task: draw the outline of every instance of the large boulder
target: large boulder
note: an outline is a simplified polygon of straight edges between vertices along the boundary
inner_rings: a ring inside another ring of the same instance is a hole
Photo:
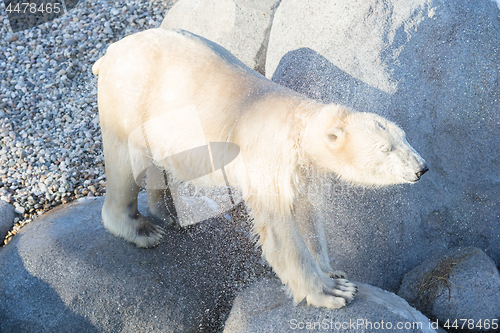
[[[12,227],[14,223],[15,215],[15,210],[14,206],[8,203],[1,200],[0,201],[0,246],[3,245],[3,240],[7,234],[7,233]]]
[[[495,264],[482,250],[472,247],[465,248],[455,248],[434,255],[406,274],[400,287],[398,295],[405,299],[412,305],[434,320],[438,320],[440,324],[450,327],[456,323],[460,328],[464,324],[463,320],[466,319],[465,328],[475,331],[482,331],[495,330],[499,328],[500,312],[500,276]]]
[[[266,75],[279,83],[322,101],[341,103],[360,111],[375,112],[396,122],[406,131],[409,142],[426,160],[430,169],[417,184],[378,189],[355,188],[334,181],[329,197],[331,204],[323,210],[333,267],[344,270],[354,279],[395,291],[404,274],[434,252],[453,246],[478,246],[497,262],[500,258],[500,225],[497,220],[500,215],[500,32],[499,10],[491,0],[481,0],[452,2],[440,0],[354,0],[348,2],[337,0],[283,0],[275,14],[268,47]]]
[[[165,28],[180,28],[199,35],[219,44],[227,49],[248,66],[264,74],[265,60],[268,40],[274,13],[281,0],[179,0],[167,14],[161,26]]]
[[[309,331],[334,332],[390,332],[394,331],[415,332],[433,332],[438,328],[435,323],[430,323],[428,319],[418,311],[413,308],[404,300],[394,294],[366,284],[358,284],[359,291],[355,299],[347,306],[339,310],[311,307],[301,304],[295,306],[278,279],[264,279],[255,283],[238,295],[225,326],[224,333],[244,333]]]
[[[163,241],[157,248],[143,249],[113,236],[103,228],[101,221],[102,198],[89,199],[58,207],[27,225],[0,252],[0,332],[149,332],[183,332],[216,331],[222,326],[229,312],[235,293],[241,285],[250,280],[251,270],[247,267],[258,267],[253,262],[260,259],[247,237],[236,229],[239,225],[231,224],[222,218],[206,221],[183,231],[167,230]],[[141,207],[148,207],[143,201]]]

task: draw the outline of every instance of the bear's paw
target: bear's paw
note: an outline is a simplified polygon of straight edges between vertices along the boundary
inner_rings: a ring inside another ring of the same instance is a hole
[[[154,224],[145,219],[143,219],[136,230],[136,235],[130,241],[134,243],[139,247],[147,248],[157,246],[160,242],[164,234],[165,233],[161,227]]]
[[[316,291],[311,293],[307,295],[306,299],[308,305],[319,307],[324,307],[332,309],[338,309],[345,306],[353,300],[358,290],[357,286],[345,279],[329,279],[330,283],[328,283],[322,287],[321,291]]]

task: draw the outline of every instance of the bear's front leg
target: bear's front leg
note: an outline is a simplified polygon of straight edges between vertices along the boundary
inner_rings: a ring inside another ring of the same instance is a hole
[[[283,283],[289,287],[293,295],[295,302],[300,302],[305,298],[308,305],[337,309],[346,305],[354,298],[358,287],[344,279],[332,279],[323,272],[308,250],[300,234],[295,220],[290,217],[286,218],[271,212],[254,212],[251,213],[254,217],[254,228],[260,237],[259,241],[266,259]]]
[[[308,199],[307,194],[300,194],[295,201],[293,215],[303,239],[309,251],[324,273],[328,276],[335,279],[347,279],[347,275],[345,272],[333,270],[330,264],[323,222],[319,209],[319,207],[314,207],[313,205]]]
[[[103,128],[102,132],[104,153],[105,157],[105,167],[107,179],[105,202],[102,211],[102,218],[104,227],[112,234],[134,243],[140,247],[151,247],[157,245],[160,241],[163,234],[163,230],[149,221],[138,212],[137,203],[137,196],[139,191],[139,187],[134,180],[127,144],[116,137],[111,135]]]

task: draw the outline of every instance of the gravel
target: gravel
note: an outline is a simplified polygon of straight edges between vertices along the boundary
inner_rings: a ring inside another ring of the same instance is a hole
[[[118,1],[89,0],[81,2],[67,14],[50,22],[16,33],[11,31],[4,5],[0,2],[0,59],[0,199],[14,205],[17,215],[13,229],[8,232],[5,244],[25,225],[44,212],[58,205],[85,196],[100,196],[105,193],[106,181],[97,106],[97,78],[91,72],[92,64],[103,55],[110,44],[136,32],[151,28],[159,27],[168,8],[172,6],[172,1]]]

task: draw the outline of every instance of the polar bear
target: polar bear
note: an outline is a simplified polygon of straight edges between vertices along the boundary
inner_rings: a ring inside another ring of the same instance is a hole
[[[310,305],[335,309],[344,306],[354,298],[357,291],[356,286],[345,279],[344,273],[334,271],[329,262],[323,226],[307,193],[311,184],[331,173],[350,183],[378,186],[401,183],[415,183],[428,170],[424,160],[406,141],[404,132],[390,121],[371,113],[358,113],[339,105],[322,104],[272,82],[246,66],[221,46],[186,31],[159,28],[137,33],[111,45],[104,56],[93,65],[93,72],[98,75],[98,101],[107,179],[107,191],[102,212],[103,224],[108,231],[141,247],[150,247],[159,244],[163,230],[149,221],[139,213],[137,208],[138,182],[146,170],[149,178],[165,182],[164,171],[175,180],[188,180],[200,186],[224,185],[228,183],[240,190],[253,221],[253,226],[265,258],[283,283],[288,286],[296,303],[305,299]],[[147,190],[151,215],[175,226],[175,220],[169,215],[164,203],[170,198],[164,188],[153,186]],[[238,149],[225,148],[216,152],[200,148],[223,142],[231,144]],[[232,160],[224,165],[216,159]]]

